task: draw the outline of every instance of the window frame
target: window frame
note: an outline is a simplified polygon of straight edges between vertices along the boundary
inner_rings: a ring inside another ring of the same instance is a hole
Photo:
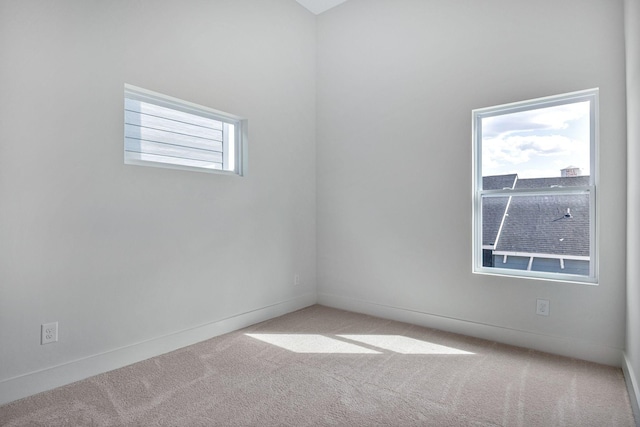
[[[477,109],[472,110],[473,178],[473,273],[491,275],[597,285],[599,277],[597,236],[598,232],[597,200],[599,133],[599,88],[586,90]],[[482,159],[482,119],[490,117],[588,101],[590,106],[590,167],[589,184],[585,186],[565,187],[553,187],[537,189],[505,189],[483,190]],[[589,276],[584,275],[538,271],[533,271],[495,267],[484,267],[483,262],[483,241],[482,200],[487,197],[511,197],[557,195],[564,194],[589,194]]]
[[[226,129],[228,125],[234,125],[233,140],[233,149],[234,153],[233,170],[223,169],[218,169],[139,159],[129,153],[126,148],[126,131],[123,132],[124,150],[124,164],[193,171],[216,174],[246,176],[247,167],[247,136],[248,124],[245,118],[191,102],[125,83],[124,88],[124,102],[128,99],[139,101],[185,113],[221,122]],[[223,160],[229,152],[228,139],[224,137],[223,148]],[[126,106],[122,110],[126,114]]]

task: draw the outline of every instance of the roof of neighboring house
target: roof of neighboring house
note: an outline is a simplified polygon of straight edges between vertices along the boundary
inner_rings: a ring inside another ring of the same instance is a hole
[[[588,176],[577,176],[573,177],[560,177],[540,178],[518,179],[516,186],[517,189],[530,188],[548,188],[552,186],[570,187],[581,186],[588,186],[590,177]]]
[[[506,215],[498,241],[494,250],[498,251],[583,256],[589,256],[589,224],[590,218],[589,195],[565,195],[559,194],[540,196],[512,196],[507,212],[503,211],[501,215]],[[551,186],[562,186],[566,187],[588,185],[589,181],[589,176],[578,177],[518,179],[516,183],[516,188],[547,188]],[[498,210],[488,209],[487,215],[498,215]],[[497,221],[503,221],[501,216],[500,219],[490,218],[489,222],[493,224]],[[483,207],[483,216],[485,211]]]
[[[483,245],[494,245],[508,202],[509,197],[493,197],[489,198],[484,198],[482,204],[482,228],[483,226],[482,235]],[[516,174],[509,175],[489,176],[483,177],[483,189],[491,190],[496,189],[513,188],[517,178]]]
[[[482,209],[482,245],[496,244],[494,251],[519,252],[561,255],[589,256],[589,194],[579,195],[558,194],[542,196],[512,196],[507,210],[508,197],[484,198]],[[502,175],[498,176],[483,177],[483,189],[493,189],[512,188],[515,182],[515,189],[530,188],[548,188],[552,186],[572,187],[577,186],[585,186],[589,184],[589,176],[521,179],[517,179],[515,175]],[[504,225],[500,229],[504,217]]]
[[[484,176],[483,179],[483,189],[488,190],[502,189],[509,188],[513,188],[517,178],[517,174],[510,174],[506,175]]]

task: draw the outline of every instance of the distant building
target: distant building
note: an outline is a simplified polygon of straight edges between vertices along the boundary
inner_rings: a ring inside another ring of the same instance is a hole
[[[590,219],[589,198],[588,194],[570,195],[559,194],[539,196],[511,196],[484,198],[482,207],[483,223],[483,266],[492,267],[586,275],[589,275],[590,251]],[[483,189],[513,189],[584,186],[589,185],[589,176],[566,176],[550,178],[519,179],[516,174],[483,177]]]
[[[567,166],[567,167],[561,170],[561,177],[571,177],[580,176],[582,175],[582,171],[579,167],[573,166]]]

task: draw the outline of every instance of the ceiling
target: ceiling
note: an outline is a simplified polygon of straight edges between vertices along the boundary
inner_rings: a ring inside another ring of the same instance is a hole
[[[320,14],[346,1],[347,0],[295,0],[316,15]]]

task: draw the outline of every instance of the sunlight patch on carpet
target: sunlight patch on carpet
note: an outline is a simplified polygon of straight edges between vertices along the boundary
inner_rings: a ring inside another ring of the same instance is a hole
[[[380,354],[380,352],[354,344],[317,334],[245,334],[245,335],[296,353],[328,353],[335,354],[339,353],[348,354]]]
[[[245,335],[296,353],[359,354],[380,354],[387,352],[410,355],[473,355],[474,353],[446,346],[399,335],[336,335],[335,338],[319,334],[245,334]],[[367,345],[366,347],[353,343],[355,342]]]
[[[339,337],[354,341],[360,342],[365,344],[383,349],[402,354],[447,355],[473,355],[474,353],[454,348],[412,338],[398,335],[337,335]]]

